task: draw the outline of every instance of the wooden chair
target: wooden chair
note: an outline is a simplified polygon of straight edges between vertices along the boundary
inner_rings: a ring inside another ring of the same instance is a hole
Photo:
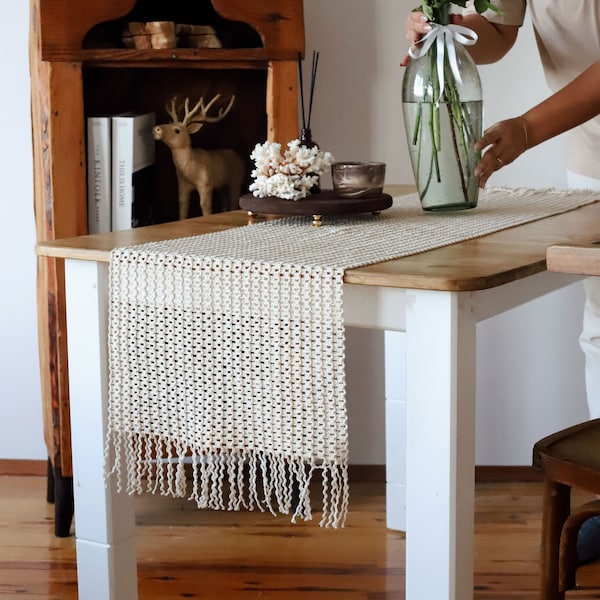
[[[591,516],[600,515],[600,500],[591,501],[576,509],[571,509],[571,489],[575,488],[600,496],[600,419],[594,419],[565,429],[541,439],[533,447],[533,466],[544,474],[544,487],[541,550],[541,590],[540,599],[545,600],[564,600],[565,592],[575,588],[578,563],[577,550],[577,534],[582,523]]]

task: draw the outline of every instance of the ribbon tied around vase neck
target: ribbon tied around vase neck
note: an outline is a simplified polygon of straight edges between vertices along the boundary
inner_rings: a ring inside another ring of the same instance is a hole
[[[431,23],[432,29],[419,40],[415,46],[409,49],[409,56],[413,59],[418,59],[426,55],[434,43],[436,44],[436,54],[437,70],[440,92],[436,104],[439,103],[444,91],[445,82],[444,71],[444,61],[447,50],[450,67],[456,81],[462,84],[462,80],[456,56],[455,41],[465,46],[470,46],[475,44],[478,40],[478,36],[476,32],[466,27],[454,24],[442,25],[435,23]]]

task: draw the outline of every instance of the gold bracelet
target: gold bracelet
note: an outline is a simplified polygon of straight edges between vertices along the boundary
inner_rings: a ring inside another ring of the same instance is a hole
[[[523,129],[525,141],[525,150],[529,150],[529,145],[528,124],[527,120],[522,116],[517,117],[517,118],[521,124]]]

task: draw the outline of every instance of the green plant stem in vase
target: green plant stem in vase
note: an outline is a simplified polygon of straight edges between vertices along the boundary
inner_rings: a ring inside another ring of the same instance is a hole
[[[464,46],[476,43],[477,35],[470,30],[450,22],[450,4],[464,6],[465,1],[423,0],[420,8],[430,20],[433,28],[421,41],[415,50],[411,50],[411,60],[405,71],[402,91],[404,120],[412,167],[423,209],[429,211],[444,211],[468,209],[477,206],[479,186],[473,171],[481,155],[473,146],[482,135],[483,123],[482,89],[477,67]],[[478,12],[494,7],[488,1],[478,2]]]

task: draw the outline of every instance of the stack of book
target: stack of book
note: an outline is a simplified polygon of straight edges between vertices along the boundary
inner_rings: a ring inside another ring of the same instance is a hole
[[[100,233],[127,229],[151,224],[155,185],[154,179],[155,147],[152,131],[156,121],[155,113],[136,114],[132,112],[110,116],[90,116],[87,121],[88,199],[88,233]]]

